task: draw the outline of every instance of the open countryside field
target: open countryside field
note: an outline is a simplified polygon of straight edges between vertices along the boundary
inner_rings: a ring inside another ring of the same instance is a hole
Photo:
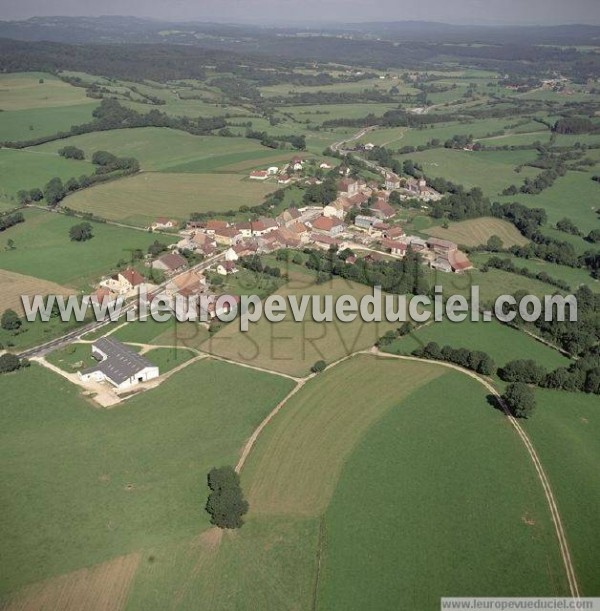
[[[526,177],[534,177],[540,172],[534,168],[524,167],[519,173],[515,173],[515,167],[535,158],[535,151],[482,151],[478,152],[447,149],[442,148],[408,154],[398,157],[402,160],[410,159],[421,165],[426,176],[436,178],[441,177],[462,185],[468,189],[475,187],[480,187],[485,195],[496,199],[503,189],[512,184],[521,184]]]
[[[390,104],[367,103],[363,104],[337,104],[315,105],[287,106],[279,107],[279,112],[283,114],[292,114],[296,120],[301,122],[310,121],[311,123],[320,124],[325,121],[342,118],[348,118],[350,119],[361,118],[369,114],[382,115],[387,111],[396,108],[398,105]]]
[[[92,188],[80,191],[66,198],[63,203],[72,209],[83,212],[91,212],[103,218],[146,227],[158,216],[171,217],[178,220],[188,219],[191,213],[213,211],[217,213],[238,209],[241,205],[253,206],[261,203],[267,194],[277,189],[276,180],[254,181],[242,175],[230,174],[180,174],[146,172],[130,177],[98,185]]]
[[[513,329],[496,321],[486,323],[466,321],[461,323],[454,323],[447,320],[421,327],[404,337],[397,340],[384,349],[388,353],[410,355],[414,349],[423,347],[429,342],[437,342],[440,346],[449,345],[455,348],[467,347],[473,350],[480,350],[489,354],[494,360],[497,366],[501,367],[511,360],[520,359],[533,359],[549,370],[559,367],[568,367],[571,361],[555,350],[537,341],[519,330]]]
[[[61,178],[63,182],[72,177],[78,177],[84,174],[93,174],[96,167],[86,161],[77,161],[64,158],[52,153],[39,153],[26,149],[21,150],[7,149],[0,149],[0,200],[17,204],[16,193],[22,189],[43,188],[48,181],[55,177]]]
[[[323,556],[320,573],[317,610],[371,608],[436,609],[441,596],[481,596],[493,591],[495,596],[567,596],[567,587],[550,518],[539,482],[526,452],[504,418],[487,403],[485,390],[461,373],[450,372],[422,386],[401,401],[394,400],[391,407],[360,441],[345,465],[324,519]]]
[[[107,150],[118,156],[135,157],[140,163],[142,169],[150,171],[182,171],[209,172],[218,169],[222,166],[256,158],[259,165],[261,156],[273,155],[273,150],[261,146],[258,141],[245,138],[226,138],[215,136],[194,136],[186,132],[163,128],[142,128],[104,131],[76,136],[60,141],[43,144],[30,150],[54,152],[66,145],[76,146],[84,150],[88,159],[96,150]],[[188,166],[196,168],[187,170],[174,169]]]
[[[261,420],[292,387],[288,380],[220,362],[206,361],[190,365],[159,387],[131,400],[115,410],[99,410],[90,406],[68,382],[36,365],[21,373],[2,376],[0,383],[2,395],[13,398],[2,409],[2,477],[4,489],[3,518],[0,528],[3,543],[1,595],[13,593],[29,584],[82,569],[133,552],[144,554],[144,563],[149,562],[146,553],[154,547],[193,539],[210,525],[204,509],[206,472],[215,465],[236,463],[242,444]],[[48,608],[62,608],[57,601]]]
[[[570,542],[575,569],[584,596],[597,596],[600,591],[600,575],[596,569],[600,544],[600,528],[596,509],[600,504],[600,480],[597,467],[600,460],[600,416],[597,397],[580,393],[570,393],[537,389],[538,414],[524,425],[535,446],[556,493],[566,529],[566,535]]]
[[[440,226],[425,230],[425,234],[452,241],[460,245],[471,246],[477,246],[486,243],[491,236],[496,235],[501,239],[505,248],[515,245],[524,245],[529,241],[518,231],[514,225],[501,219],[484,217],[455,223],[450,223],[447,230]]]
[[[8,73],[0,75],[0,108],[4,111],[11,111],[27,109],[62,106],[72,106],[90,102],[85,93],[85,89],[71,86],[55,76],[46,73],[26,72],[23,73]]]
[[[365,323],[358,317],[353,323],[344,323],[335,319],[329,323],[314,322],[308,313],[303,322],[294,322],[288,307],[285,321],[271,324],[264,316],[245,333],[239,332],[239,321],[233,321],[199,347],[203,350],[236,361],[296,376],[306,375],[315,362],[322,359],[329,363],[358,350],[372,347],[379,337],[395,326],[387,322],[375,323]],[[343,294],[353,294],[358,300],[364,295],[373,293],[369,287],[337,279],[316,286],[311,278],[302,283],[284,286],[275,293],[283,296],[295,295],[299,298],[306,293],[313,295],[332,295],[334,300]]]
[[[94,236],[91,240],[84,242],[74,242],[69,239],[69,228],[82,221],[65,215],[37,210],[24,210],[25,222],[11,228],[0,235],[0,268],[13,272],[38,278],[72,288],[86,290],[102,276],[114,269],[120,260],[130,261],[132,249],[139,249],[145,250],[157,237],[146,232],[97,223],[92,223]],[[13,250],[6,250],[7,239],[12,239],[17,247]]]
[[[69,106],[46,107],[31,109],[0,112],[0,136],[3,141],[25,141],[69,130],[72,126],[86,123],[92,120],[92,112],[99,105],[95,102],[88,102],[79,105]]]
[[[518,201],[530,207],[544,208],[548,216],[548,223],[553,224],[565,217],[569,218],[585,233],[598,225],[598,217],[597,212],[600,207],[600,185],[591,178],[597,172],[594,168],[589,172],[579,172],[569,171],[565,176],[557,178],[554,184],[537,195],[520,194],[513,196],[499,197],[497,201],[506,202]],[[523,173],[515,175],[514,184],[520,185],[524,177]]]

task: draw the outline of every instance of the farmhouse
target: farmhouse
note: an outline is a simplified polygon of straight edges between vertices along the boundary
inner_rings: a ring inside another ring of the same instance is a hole
[[[360,228],[369,230],[377,221],[377,218],[373,216],[357,215],[355,219],[355,225]]]
[[[269,175],[268,171],[262,170],[255,170],[250,173],[249,178],[253,180],[258,180],[262,181],[268,179]]]
[[[221,245],[230,246],[238,242],[243,237],[241,233],[237,228],[233,227],[226,227],[215,231],[214,236],[216,242]]]
[[[371,206],[369,209],[374,215],[381,219],[387,219],[392,218],[395,214],[395,210],[391,205],[386,202],[385,198],[379,197]]]
[[[163,271],[168,274],[174,274],[187,268],[187,260],[182,256],[176,253],[168,253],[163,255],[156,260],[152,262],[152,268],[161,271]]]
[[[189,297],[198,295],[204,291],[206,287],[206,280],[202,274],[194,271],[188,271],[174,278],[167,284],[165,292],[166,292],[167,296],[172,296],[177,293],[185,297]]]
[[[294,157],[291,161],[289,165],[290,168],[294,171],[301,171],[303,168],[303,160],[299,157]]]
[[[276,219],[277,223],[281,226],[288,226],[293,224],[302,216],[298,209],[294,207],[290,207],[277,216]]]
[[[267,169],[267,173],[270,175],[275,175],[277,174],[279,170],[277,166],[272,166]]]
[[[278,178],[278,184],[288,184],[291,182],[291,178],[286,174],[281,174]]]
[[[159,230],[164,230],[173,229],[178,226],[178,222],[174,220],[163,217],[159,217],[150,225],[149,229],[154,231]]]
[[[343,232],[345,227],[343,223],[339,220],[334,218],[329,218],[322,216],[312,222],[312,227],[314,231],[326,234],[332,237],[338,236]]]
[[[404,256],[406,253],[407,247],[406,243],[401,242],[387,239],[383,239],[381,243],[382,243],[382,247],[391,252],[391,254],[398,256]]]
[[[92,356],[98,361],[97,365],[82,371],[78,375],[83,382],[95,381],[100,382],[107,381],[118,389],[124,389],[152,379],[159,376],[159,368],[123,344],[110,337],[105,337],[97,340],[92,346]]]
[[[225,261],[217,266],[216,270],[218,274],[226,276],[226,275],[235,273],[238,271],[235,265],[235,261]]]
[[[121,295],[127,294],[135,289],[138,289],[145,281],[144,277],[136,270],[132,268],[128,268],[120,272],[119,272],[100,282],[100,287],[105,287]]]
[[[227,228],[229,224],[225,221],[217,220],[209,220],[203,229],[203,231],[209,235],[214,236],[216,232]]]
[[[347,178],[343,178],[338,183],[338,191],[343,195],[351,196],[355,195],[359,193],[359,182],[355,180]]]

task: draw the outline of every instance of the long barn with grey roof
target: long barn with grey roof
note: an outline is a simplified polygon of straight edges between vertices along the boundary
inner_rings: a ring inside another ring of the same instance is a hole
[[[120,390],[154,378],[159,377],[159,368],[148,360],[117,340],[109,337],[105,337],[97,340],[92,346],[92,356],[97,360],[99,364],[78,373],[82,381],[107,381]]]

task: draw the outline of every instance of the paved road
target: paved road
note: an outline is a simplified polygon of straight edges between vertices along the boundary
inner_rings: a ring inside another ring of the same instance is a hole
[[[104,326],[110,323],[111,319],[106,319],[102,321],[95,321],[84,326],[80,327],[48,342],[26,350],[18,354],[19,358],[29,358],[43,356],[55,350],[63,347],[77,340],[83,335],[99,329]],[[148,300],[163,291],[167,284],[177,277],[191,271],[203,271],[225,257],[225,252],[213,256],[206,260],[181,273],[171,277],[148,294]],[[128,312],[136,308],[135,301],[124,306],[121,310],[118,319],[124,318]]]

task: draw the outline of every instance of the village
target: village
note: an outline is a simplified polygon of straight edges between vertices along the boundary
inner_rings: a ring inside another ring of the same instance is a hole
[[[177,221],[167,218],[157,218],[148,229],[172,240],[166,251],[155,258],[148,256],[145,265],[161,276],[162,282],[154,283],[132,266],[102,279],[91,297],[96,302],[112,302],[118,297],[125,299],[134,297],[143,286],[148,293],[173,301],[176,294],[193,300],[207,294],[211,288],[206,274],[216,274],[224,277],[238,273],[240,259],[277,252],[283,249],[319,249],[334,252],[349,250],[353,253],[345,262],[353,264],[360,255],[373,260],[402,259],[409,249],[420,254],[424,265],[441,272],[461,274],[474,267],[456,243],[433,237],[424,238],[407,234],[396,220],[399,210],[390,204],[390,196],[396,192],[402,197],[420,198],[426,208],[426,202],[442,197],[428,186],[425,180],[405,179],[387,171],[382,173],[381,183],[352,177],[348,168],[342,165],[337,170],[337,197],[328,204],[287,208],[275,217],[261,216],[254,220],[231,222],[224,220],[188,221],[182,229]],[[248,180],[271,180],[285,183],[304,180],[308,184],[319,184],[323,181],[316,177],[303,178],[304,159],[295,156],[286,167],[252,171]],[[323,162],[318,168],[323,171],[334,171],[329,163]],[[218,316],[214,307],[208,311],[209,319]],[[193,254],[200,263],[190,263],[189,254]]]

